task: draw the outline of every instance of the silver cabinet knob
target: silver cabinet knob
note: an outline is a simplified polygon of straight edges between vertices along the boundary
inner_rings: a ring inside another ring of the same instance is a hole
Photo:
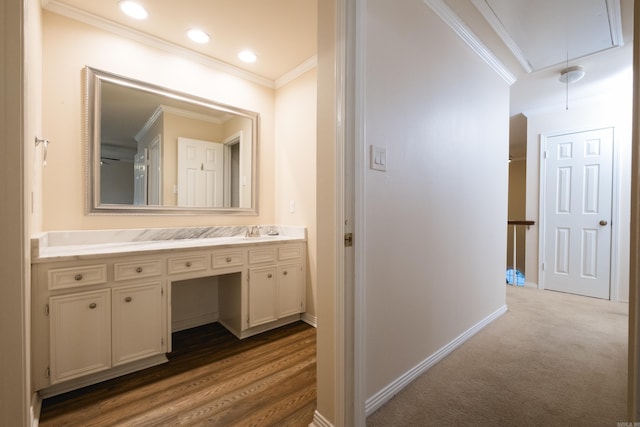
[[[191,267],[192,265],[193,264],[189,261],[188,261],[185,263],[186,267]]]
[[[97,306],[97,304],[95,303],[91,303],[89,306],[90,309],[95,309]]]
[[[143,272],[143,267],[140,267],[140,266],[136,268],[136,272],[139,273]]]
[[[231,262],[232,258],[231,257],[227,257],[226,260],[227,263]]]
[[[288,273],[287,271],[284,271],[283,274],[284,275],[286,276]]]
[[[78,281],[82,280],[83,276],[82,274],[76,274],[74,277],[75,280]]]
[[[127,303],[132,301],[132,297],[129,296],[125,298],[125,302],[127,302]]]
[[[267,276],[269,279],[272,278],[272,274],[270,272]]]
[[[605,226],[609,223],[605,220],[600,220],[599,223],[599,225],[604,226]]]

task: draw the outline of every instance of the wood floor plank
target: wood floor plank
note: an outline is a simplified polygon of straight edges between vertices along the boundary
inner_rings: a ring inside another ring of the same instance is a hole
[[[316,338],[315,329],[301,322],[284,327],[242,340],[238,340],[217,323],[173,334],[174,351],[170,354],[168,363],[58,396],[44,400],[40,421],[40,426],[163,426],[178,425],[182,426],[201,425],[214,426],[245,425],[266,426],[273,425],[306,426],[312,421],[316,398]]]

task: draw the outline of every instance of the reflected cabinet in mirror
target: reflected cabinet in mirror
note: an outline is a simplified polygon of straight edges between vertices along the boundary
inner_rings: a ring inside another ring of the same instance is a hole
[[[204,99],[86,67],[87,187],[88,213],[170,213],[207,214],[214,213],[257,214],[257,173],[258,113],[218,104]]]

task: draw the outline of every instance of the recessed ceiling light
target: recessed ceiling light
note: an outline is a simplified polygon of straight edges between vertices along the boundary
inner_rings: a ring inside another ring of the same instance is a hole
[[[145,8],[141,5],[133,1],[125,0],[119,2],[119,6],[124,13],[130,17],[141,20],[148,18],[148,13]]]
[[[187,32],[188,37],[193,41],[197,43],[201,43],[202,44],[207,43],[210,41],[210,37],[207,33],[202,30],[198,29],[192,29]]]
[[[244,62],[248,63],[252,63],[256,61],[257,57],[255,53],[254,53],[250,51],[247,50],[243,51],[238,54],[238,58]]]

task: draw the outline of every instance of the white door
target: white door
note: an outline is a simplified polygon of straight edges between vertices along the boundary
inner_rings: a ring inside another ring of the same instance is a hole
[[[186,138],[178,138],[178,205],[192,207],[222,207],[223,201],[223,144]]]
[[[543,267],[543,286],[547,289],[606,299],[610,299],[610,267],[612,192],[613,128],[608,128],[549,137],[546,141],[545,154],[544,246]]]

